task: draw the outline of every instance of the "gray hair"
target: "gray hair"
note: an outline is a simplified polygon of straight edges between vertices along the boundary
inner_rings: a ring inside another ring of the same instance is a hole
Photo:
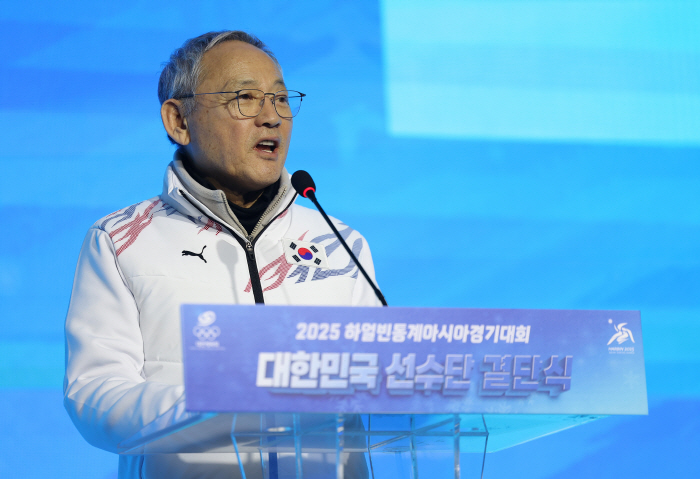
[[[183,96],[195,93],[200,81],[201,73],[201,64],[204,54],[218,44],[227,41],[241,41],[253,45],[264,52],[279,66],[278,62],[274,55],[263,42],[253,35],[242,31],[221,31],[219,32],[210,32],[188,40],[179,48],[172,53],[168,62],[164,63],[158,85],[158,96],[161,105],[170,98],[179,99]],[[184,117],[189,116],[195,108],[195,98],[182,98],[182,113]],[[173,139],[169,137],[170,141],[174,143]]]

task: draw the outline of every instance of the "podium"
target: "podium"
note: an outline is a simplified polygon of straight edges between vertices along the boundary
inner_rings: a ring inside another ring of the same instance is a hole
[[[451,477],[458,478],[482,477],[487,454],[609,415],[648,414],[640,318],[639,312],[412,308],[361,308],[183,305],[182,310],[183,353],[185,369],[185,395],[173,407],[119,446],[121,454],[228,453],[236,460],[239,477],[274,479],[280,478]]]

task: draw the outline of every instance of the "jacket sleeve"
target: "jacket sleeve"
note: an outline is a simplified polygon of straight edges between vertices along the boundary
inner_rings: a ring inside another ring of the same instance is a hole
[[[358,268],[357,275],[357,279],[353,290],[352,301],[352,306],[383,306],[374,291]],[[364,243],[359,255],[358,259],[368,274],[379,288],[379,286],[376,281],[374,268],[371,254],[368,243],[364,237],[360,236],[361,241]]]
[[[65,327],[66,341],[66,372],[64,382],[64,404],[74,424],[85,439],[92,445],[116,453],[118,444],[134,435],[146,425],[170,409],[184,393],[184,386],[145,381],[142,375],[144,361],[143,342],[139,324],[139,310],[120,270],[112,241],[108,233],[94,226],[87,234],[80,253]]]

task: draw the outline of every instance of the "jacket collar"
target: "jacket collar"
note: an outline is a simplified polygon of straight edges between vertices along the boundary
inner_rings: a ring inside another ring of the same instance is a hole
[[[248,236],[229,206],[224,193],[220,190],[211,190],[202,186],[188,174],[182,163],[181,153],[176,150],[173,161],[168,165],[165,173],[162,197],[179,212],[188,216],[198,216],[203,213],[212,219],[223,224],[234,231],[247,240],[252,241],[278,214],[291,205],[297,196],[291,184],[290,176],[286,169],[282,170],[279,190],[264,213],[255,229]]]

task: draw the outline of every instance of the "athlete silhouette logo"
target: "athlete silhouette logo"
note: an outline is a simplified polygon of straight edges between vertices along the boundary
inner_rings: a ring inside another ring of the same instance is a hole
[[[199,257],[203,262],[207,263],[206,259],[203,256],[203,252],[206,247],[206,245],[204,245],[200,253],[195,253],[185,250],[182,251],[182,256],[194,256]]]
[[[622,344],[628,340],[631,340],[633,344],[635,342],[632,333],[629,329],[624,327],[628,323],[621,323],[614,326],[617,332],[612,336],[607,344],[610,345],[613,341],[617,341],[618,344]],[[607,321],[612,325],[612,318]]]

